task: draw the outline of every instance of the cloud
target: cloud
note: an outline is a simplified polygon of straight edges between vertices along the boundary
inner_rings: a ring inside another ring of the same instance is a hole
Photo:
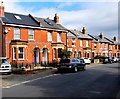
[[[7,12],[11,12],[23,14],[29,14],[29,13],[33,15],[34,16],[46,18],[49,17],[52,19],[53,19],[55,13],[57,12],[60,17],[60,23],[66,27],[66,28],[71,29],[77,29],[81,30],[84,25],[87,29],[87,32],[91,34],[95,34],[97,35],[101,32],[102,32],[106,35],[104,36],[113,37],[115,35],[117,35],[118,31],[117,27],[118,23],[118,3],[116,2],[108,3],[102,2],[96,3],[98,2],[91,3],[87,3],[81,6],[86,6],[86,9],[73,10],[70,11],[57,9],[55,7],[51,8],[45,8],[39,9],[33,12],[33,9],[35,8],[28,8],[24,6],[20,5],[18,4],[20,3],[12,2],[7,2],[7,0],[5,0],[5,7]],[[75,5],[71,2],[63,3],[65,2],[58,4],[58,8],[62,8],[69,7],[73,5]],[[78,3],[80,7],[81,5],[81,3],[79,2]]]

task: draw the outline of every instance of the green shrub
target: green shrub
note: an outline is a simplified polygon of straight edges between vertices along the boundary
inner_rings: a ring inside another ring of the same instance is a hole
[[[106,56],[98,55],[93,58],[95,59],[99,59],[100,62],[103,62],[103,60],[105,57]]]

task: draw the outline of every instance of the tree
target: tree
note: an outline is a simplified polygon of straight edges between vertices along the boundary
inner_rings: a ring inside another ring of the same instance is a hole
[[[64,50],[60,50],[62,51],[58,53],[61,59],[68,58],[70,58],[71,52],[71,51]]]

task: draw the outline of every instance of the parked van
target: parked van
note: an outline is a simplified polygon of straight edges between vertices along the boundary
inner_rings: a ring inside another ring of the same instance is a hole
[[[0,60],[0,73],[6,73],[10,74],[12,70],[11,65],[5,57],[1,57]]]

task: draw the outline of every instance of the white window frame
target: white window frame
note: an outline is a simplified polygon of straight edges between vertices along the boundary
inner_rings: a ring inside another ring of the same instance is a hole
[[[49,31],[48,34],[48,41],[52,41],[52,32]]]
[[[80,46],[82,47],[83,46],[82,41],[81,39],[80,41]]]
[[[102,43],[100,43],[100,49],[102,49]]]
[[[61,33],[57,33],[57,42],[61,42]]]
[[[86,47],[88,47],[88,40],[86,40]]]
[[[53,52],[53,58],[56,59],[57,57],[56,58],[57,52],[56,54],[56,49],[54,47]]]
[[[34,40],[34,30],[32,29],[28,29],[28,36],[28,40]],[[32,38],[33,39],[29,38],[29,37],[31,34]]]
[[[19,39],[20,39],[20,28],[14,28],[14,39]],[[19,35],[19,37],[17,38],[15,36],[15,35]]]
[[[107,48],[107,44],[104,44],[104,48],[106,49]]]
[[[19,47],[18,50],[18,60],[24,60],[24,51],[24,47]],[[19,58],[19,54],[20,54],[19,48],[23,48],[23,53],[22,51],[23,57],[23,58]]]
[[[15,51],[16,47],[13,47],[13,60],[16,60],[15,55],[16,54]]]

